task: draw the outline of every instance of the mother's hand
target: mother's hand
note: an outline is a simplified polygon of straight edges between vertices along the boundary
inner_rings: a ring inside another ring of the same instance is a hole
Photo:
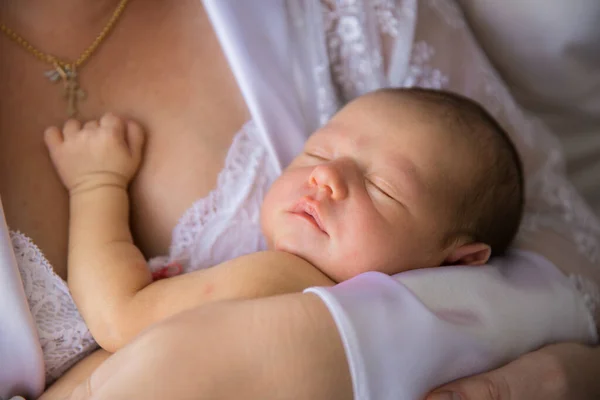
[[[147,330],[101,365],[88,380],[74,391],[71,400],[170,399],[214,399],[218,398],[247,399],[285,398],[314,399],[352,399],[352,388],[344,350],[335,325],[326,307],[314,294],[291,294],[281,296],[241,301],[229,301],[211,304],[178,315]]]
[[[435,393],[429,396],[426,400],[587,400],[600,399],[600,348],[592,348],[577,344],[567,343],[548,346],[524,356],[499,369],[473,377],[463,379],[456,381],[437,389]]]

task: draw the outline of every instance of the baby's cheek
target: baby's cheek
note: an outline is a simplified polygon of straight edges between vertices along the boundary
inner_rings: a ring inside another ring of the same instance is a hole
[[[381,270],[383,259],[387,258],[389,249],[389,233],[385,228],[380,216],[370,208],[368,204],[362,203],[351,209],[346,209],[343,216],[340,220],[342,224],[338,232],[342,234],[335,250],[337,259],[339,263],[336,267],[340,269],[346,280],[364,272]]]
[[[341,254],[340,266],[345,279],[349,279],[362,273],[380,269],[381,259],[381,254],[376,243],[368,238],[368,235],[357,235],[346,248],[346,250],[340,252]]]

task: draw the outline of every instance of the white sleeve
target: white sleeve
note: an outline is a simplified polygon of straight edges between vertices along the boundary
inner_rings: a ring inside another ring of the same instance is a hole
[[[45,384],[43,356],[38,339],[36,327],[32,319],[14,256],[1,202],[0,203],[0,399],[9,398],[14,395],[30,396],[35,399],[42,393]]]
[[[337,325],[346,351],[356,399],[365,400],[395,399],[400,400],[418,400],[431,390],[449,381],[493,369],[525,353],[552,342],[573,341],[591,344],[596,342],[597,336],[592,317],[572,283],[547,260],[530,252],[519,251],[482,267],[446,267],[405,272],[394,277],[374,272],[361,275],[331,288],[311,288],[306,291],[317,295],[325,302]]]

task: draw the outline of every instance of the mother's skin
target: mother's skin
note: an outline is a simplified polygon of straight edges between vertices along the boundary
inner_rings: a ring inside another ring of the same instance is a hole
[[[132,208],[132,229],[136,241],[147,257],[166,254],[170,243],[171,231],[183,213],[194,201],[207,195],[215,184],[234,135],[250,117],[200,0],[147,0],[130,2],[113,32],[99,49],[79,71],[81,87],[88,92],[88,98],[80,104],[80,119],[97,118],[108,110],[141,121],[148,133],[145,161],[131,188]],[[0,92],[5,100],[0,103],[0,190],[9,228],[25,232],[42,250],[58,274],[65,279],[68,217],[68,197],[53,170],[41,134],[48,125],[62,125],[66,117],[66,105],[60,85],[49,82],[42,73],[50,68],[0,34]],[[95,39],[119,0],[5,0],[0,3],[0,19],[40,49],[73,60]]]
[[[81,87],[89,94],[80,105],[80,120],[97,118],[108,110],[140,121],[146,128],[148,137],[143,164],[131,187],[132,211],[132,229],[136,242],[147,257],[166,254],[170,245],[171,232],[180,217],[194,201],[207,195],[215,185],[234,135],[249,118],[249,113],[200,0],[132,0],[106,40],[79,71]],[[66,102],[62,97],[62,87],[47,80],[43,73],[51,67],[39,61],[4,35],[0,35],[0,89],[3,99],[0,103],[0,193],[9,227],[27,234],[44,253],[58,275],[67,280],[66,260],[68,219],[68,196],[53,169],[43,142],[43,131],[48,125],[62,125],[66,118]],[[0,20],[38,48],[69,60],[75,60],[100,32],[119,1],[115,0],[5,0],[0,3]],[[104,355],[95,354],[94,365]]]

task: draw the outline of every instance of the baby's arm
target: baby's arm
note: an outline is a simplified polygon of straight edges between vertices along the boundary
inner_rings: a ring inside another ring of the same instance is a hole
[[[333,282],[307,262],[291,254],[279,252],[260,252],[241,257],[221,264],[216,267],[154,282],[135,295],[141,302],[148,302],[152,312],[144,315],[144,319],[140,318],[132,318],[128,327],[122,327],[133,335],[154,321],[158,321],[184,310],[212,301],[241,298],[254,298],[301,291],[310,286],[331,286]],[[78,363],[46,390],[39,400],[63,400],[102,363],[107,359],[110,353],[100,349]],[[124,337],[124,342],[128,342],[132,338]]]
[[[108,113],[98,121],[90,121],[82,127],[78,121],[68,120],[62,131],[54,127],[46,129],[45,140],[58,173],[69,192],[70,200],[70,215],[68,261],[68,285],[74,300],[92,334],[103,347],[110,349],[115,325],[119,325],[118,319],[123,315],[122,310],[136,292],[151,283],[151,276],[142,253],[134,246],[129,228],[129,202],[127,188],[130,181],[137,171],[140,162],[144,137],[138,124],[131,122],[125,123],[117,117]]]
[[[153,282],[144,257],[133,243],[129,227],[127,185],[137,170],[141,157],[143,134],[139,126],[133,123],[124,124],[117,116],[106,115],[97,123],[88,123],[82,129],[78,122],[72,120],[67,123],[62,132],[56,128],[47,129],[45,138],[57,170],[70,195],[70,222],[68,268],[68,282],[73,298],[96,341],[106,350],[113,352],[127,343],[142,330],[151,324],[182,311],[214,301],[238,298],[253,298],[299,291],[311,286],[325,286],[333,284],[325,275],[301,258],[283,252],[265,252],[253,254],[223,263],[216,267],[168,279]]]
[[[150,324],[191,308],[215,301],[237,299],[246,299],[272,296],[287,293],[300,292],[311,286],[330,286],[334,284],[326,275],[305,260],[289,253],[274,251],[265,251],[251,254],[227,261],[211,268],[199,270],[191,273],[157,281],[146,287],[136,294],[137,308],[148,311],[131,323],[138,325],[134,330],[136,334]]]
[[[144,329],[154,323],[189,309],[213,302],[223,300],[256,298],[301,291],[311,286],[330,286],[334,284],[331,280],[311,264],[304,260],[291,254],[282,252],[267,251],[250,254],[228,261],[211,268],[199,270],[191,273],[153,282],[139,291],[122,305],[119,318],[113,321],[113,329],[116,333],[110,342],[112,352],[125,345]]]
[[[301,291],[308,287],[333,285],[332,281],[306,261],[288,253],[270,251],[250,254],[221,264],[216,267],[197,271],[192,273],[154,282],[136,294],[144,301],[152,302],[152,316],[145,315],[145,320],[133,318],[130,325],[141,331],[144,324],[149,325],[153,319],[157,321],[182,311],[205,303],[219,300],[262,297]],[[40,400],[63,400],[100,365],[110,354],[100,349],[77,364],[45,391]],[[132,338],[126,338],[127,342]]]

